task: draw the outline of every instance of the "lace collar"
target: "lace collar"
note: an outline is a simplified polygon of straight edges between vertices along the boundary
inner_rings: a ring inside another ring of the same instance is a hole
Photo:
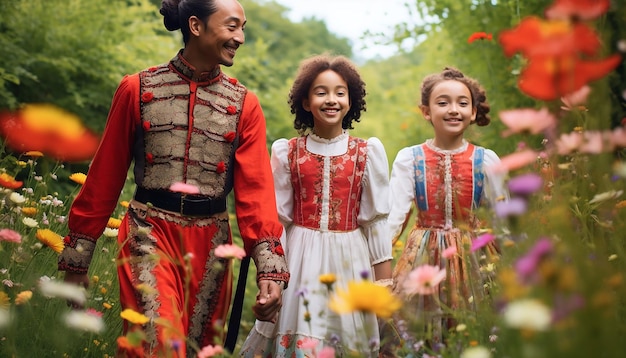
[[[457,148],[450,150],[442,149],[434,145],[434,139],[428,139],[425,143],[425,145],[429,148],[434,151],[442,154],[447,155],[457,154],[463,152],[468,148],[468,144],[469,144],[464,138],[462,141],[462,145]]]
[[[311,131],[308,135],[309,138],[314,141],[323,144],[331,144],[339,142],[346,139],[348,136],[348,132],[344,129],[341,134],[333,138],[328,139],[317,136],[314,132]]]

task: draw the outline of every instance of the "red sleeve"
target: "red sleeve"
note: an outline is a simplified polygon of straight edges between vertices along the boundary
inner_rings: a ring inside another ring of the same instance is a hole
[[[132,158],[135,130],[140,118],[139,109],[139,76],[135,74],[123,78],[113,98],[105,129],[98,149],[90,165],[86,180],[70,209],[68,225],[70,233],[96,240],[101,236],[111,214],[117,205],[121,191],[124,185]]]
[[[273,180],[266,140],[266,125],[264,115],[257,97],[253,93],[248,92],[245,99],[239,125],[239,145],[235,154],[235,161],[234,190],[236,211],[239,229],[247,252],[250,253],[256,242],[263,240],[278,240],[282,233],[283,228],[278,219]]]

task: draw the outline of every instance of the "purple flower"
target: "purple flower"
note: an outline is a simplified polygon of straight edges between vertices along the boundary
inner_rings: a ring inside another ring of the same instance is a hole
[[[495,240],[495,236],[494,235],[490,233],[486,233],[479,236],[472,240],[471,252],[474,252],[485,246],[489,243]]]
[[[548,238],[540,238],[528,252],[528,253],[516,261],[515,266],[517,272],[523,282],[527,282],[531,281],[537,268],[537,267],[542,259],[553,251],[553,244]]]
[[[525,196],[532,194],[538,191],[542,188],[543,184],[543,180],[538,174],[532,173],[528,173],[526,174],[520,175],[509,180],[508,185],[509,191],[514,194]]]
[[[370,272],[369,270],[362,270],[360,273],[360,277],[365,280],[369,278]]]
[[[501,201],[496,203],[494,208],[495,214],[499,217],[518,216],[524,214],[527,210],[528,205],[526,200],[518,197],[519,198],[512,198],[507,201]]]

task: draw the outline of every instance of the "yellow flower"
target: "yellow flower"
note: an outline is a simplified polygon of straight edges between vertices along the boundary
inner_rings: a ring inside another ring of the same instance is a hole
[[[4,291],[0,291],[0,309],[8,309],[10,305],[10,300],[8,296]]]
[[[626,200],[622,200],[615,204],[615,208],[618,209],[626,208]]]
[[[319,281],[323,284],[327,285],[331,285],[336,282],[336,275],[331,273],[327,274],[323,274],[319,276]]]
[[[31,299],[33,294],[32,291],[28,290],[26,290],[17,294],[17,295],[15,298],[15,304],[17,305],[21,305],[26,303]]]
[[[121,220],[116,218],[109,218],[107,225],[108,228],[117,229],[121,226]]]
[[[105,309],[111,309],[112,307],[113,306],[109,303],[105,302],[102,303],[104,304],[102,304]]]
[[[29,216],[35,216],[37,212],[37,209],[34,207],[23,207],[21,210],[24,215]]]
[[[121,318],[122,318],[134,324],[144,324],[148,322],[149,322],[149,318],[143,314],[137,312],[131,309],[124,309],[120,314]]]
[[[348,289],[346,290],[339,288],[336,293],[331,298],[329,304],[330,309],[339,314],[347,313],[351,313],[356,311],[373,313],[382,318],[388,318],[401,307],[401,301],[394,296],[388,288],[377,285],[369,281],[363,281],[355,282],[353,281],[348,283]]]
[[[45,155],[42,152],[38,151],[29,151],[23,154],[26,156],[35,157],[42,157]]]
[[[127,208],[129,207],[129,202],[127,201],[121,201],[120,204],[122,207]]]
[[[82,185],[85,183],[86,179],[86,175],[82,173],[74,173],[69,176],[69,179],[77,183]]]
[[[28,165],[28,163],[20,160],[19,159],[16,163],[19,167],[24,168]]]
[[[37,239],[58,253],[62,252],[64,248],[63,238],[59,235],[52,231],[48,229],[38,229],[36,233]]]

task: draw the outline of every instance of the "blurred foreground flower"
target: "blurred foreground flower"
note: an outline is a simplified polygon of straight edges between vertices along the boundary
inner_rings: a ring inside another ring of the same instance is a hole
[[[77,116],[64,110],[49,104],[30,104],[15,112],[5,112],[0,114],[0,134],[5,140],[6,145],[17,152],[38,151],[62,161],[76,162],[88,160],[92,158],[99,144],[99,137],[84,126]]]
[[[36,236],[38,240],[49,247],[57,253],[61,253],[64,249],[64,245],[63,238],[59,235],[52,231],[48,229],[37,229]]]
[[[504,310],[504,320],[509,327],[535,331],[543,331],[549,329],[552,318],[552,313],[549,307],[538,300],[534,299],[522,299],[509,303]]]
[[[13,230],[9,229],[1,229],[0,232],[0,241],[10,242],[15,243],[21,243],[21,235],[17,232]]]
[[[478,347],[471,347],[464,350],[460,357],[461,358],[491,358],[492,356],[490,350],[486,348],[481,346],[476,346]]]
[[[31,297],[32,299],[33,292],[29,290],[25,290],[18,293],[15,298],[15,304],[18,305],[22,305],[30,301]]]
[[[8,189],[16,189],[20,188],[23,184],[23,182],[22,181],[18,181],[12,176],[6,173],[0,173],[0,186],[1,186]]]
[[[82,287],[75,284],[66,283],[48,279],[40,279],[38,286],[41,294],[47,297],[54,297],[61,298],[75,302],[82,305],[86,302],[86,290]]]
[[[429,265],[421,265],[411,271],[402,284],[405,293],[409,295],[419,294],[420,295],[432,295],[435,291],[437,287],[446,277],[446,270],[437,266]]]
[[[179,182],[177,182],[172,184],[169,188],[170,191],[179,192],[185,194],[199,194],[200,192],[199,188],[197,186],[190,184]]]
[[[241,260],[246,256],[245,250],[235,245],[229,244],[224,244],[216,247],[215,251],[215,255],[220,258],[233,259],[235,258]]]
[[[121,318],[131,323],[136,324],[142,325],[148,322],[149,322],[149,318],[143,314],[142,314],[131,309],[124,309],[120,314]]]
[[[216,355],[224,353],[224,350],[222,346],[218,345],[213,346],[211,345],[207,345],[200,350],[197,355],[197,358],[205,358],[212,357]]]
[[[104,322],[101,316],[101,314],[97,314],[97,312],[92,310],[82,311],[72,310],[65,314],[64,319],[65,324],[70,328],[88,332],[100,333],[104,330],[105,326]]]
[[[348,283],[347,290],[337,288],[337,293],[332,295],[329,302],[330,309],[339,314],[350,313],[357,311],[373,313],[382,318],[388,318],[401,307],[401,301],[394,296],[388,288],[377,285],[369,281],[362,281],[356,282],[352,281]]]

